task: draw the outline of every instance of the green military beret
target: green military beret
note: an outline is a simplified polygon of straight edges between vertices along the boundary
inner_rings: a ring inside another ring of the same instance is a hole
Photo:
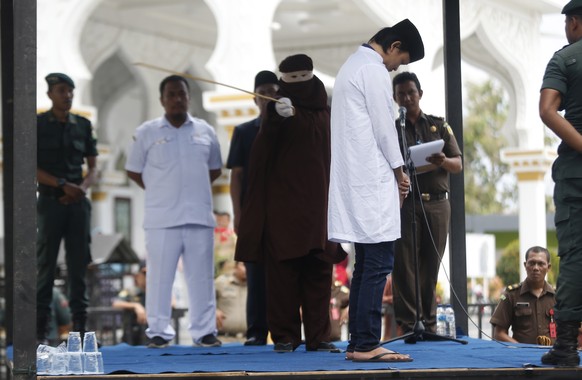
[[[572,0],[564,6],[561,13],[564,14],[568,15],[575,14],[581,14],[582,16],[582,0]]]
[[[46,76],[45,79],[50,87],[57,84],[61,83],[65,83],[70,86],[70,87],[75,88],[75,86],[73,81],[70,77],[65,74],[61,73],[51,73]]]

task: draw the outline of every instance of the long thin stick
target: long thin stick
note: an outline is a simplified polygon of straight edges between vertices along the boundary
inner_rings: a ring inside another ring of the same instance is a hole
[[[148,68],[169,73],[177,75],[194,80],[224,86],[230,88],[249,94],[272,101],[279,102],[279,100],[274,98],[246,90],[226,84],[203,78],[190,75],[186,73],[175,71],[161,67],[145,63],[140,62],[136,62],[134,65]]]

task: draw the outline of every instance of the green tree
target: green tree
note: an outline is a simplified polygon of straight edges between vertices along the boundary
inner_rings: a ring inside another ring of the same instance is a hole
[[[515,179],[510,175],[509,166],[500,160],[500,150],[509,145],[503,129],[508,113],[508,102],[503,89],[499,83],[489,80],[483,83],[466,83],[467,90],[466,111],[463,134],[464,144],[463,152],[464,158],[465,206],[467,214],[491,214],[507,212],[508,208],[516,203],[517,195]]]
[[[501,279],[505,287],[506,286],[520,282],[520,253],[519,240],[514,240],[507,245],[497,263],[496,268],[496,273]]]
[[[549,248],[550,256],[551,268],[548,272],[546,278],[546,279],[552,286],[556,287],[558,274],[559,272],[559,262],[560,260],[555,250],[551,248]]]

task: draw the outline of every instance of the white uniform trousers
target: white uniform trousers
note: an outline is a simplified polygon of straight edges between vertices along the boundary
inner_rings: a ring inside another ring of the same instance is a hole
[[[148,327],[145,334],[150,338],[157,336],[169,341],[173,339],[176,333],[171,324],[171,313],[172,289],[179,259],[182,255],[184,275],[187,287],[189,306],[189,332],[194,342],[209,334],[216,334],[216,304],[215,300],[213,252],[214,231],[212,227],[190,224],[176,227],[145,230],[147,255],[146,300],[146,308]]]

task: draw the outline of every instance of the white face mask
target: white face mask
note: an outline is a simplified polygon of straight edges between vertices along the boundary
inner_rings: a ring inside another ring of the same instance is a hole
[[[297,71],[286,73],[281,73],[281,80],[287,83],[289,83],[300,82],[309,80],[313,78],[313,71],[309,70],[300,70],[302,71]]]

